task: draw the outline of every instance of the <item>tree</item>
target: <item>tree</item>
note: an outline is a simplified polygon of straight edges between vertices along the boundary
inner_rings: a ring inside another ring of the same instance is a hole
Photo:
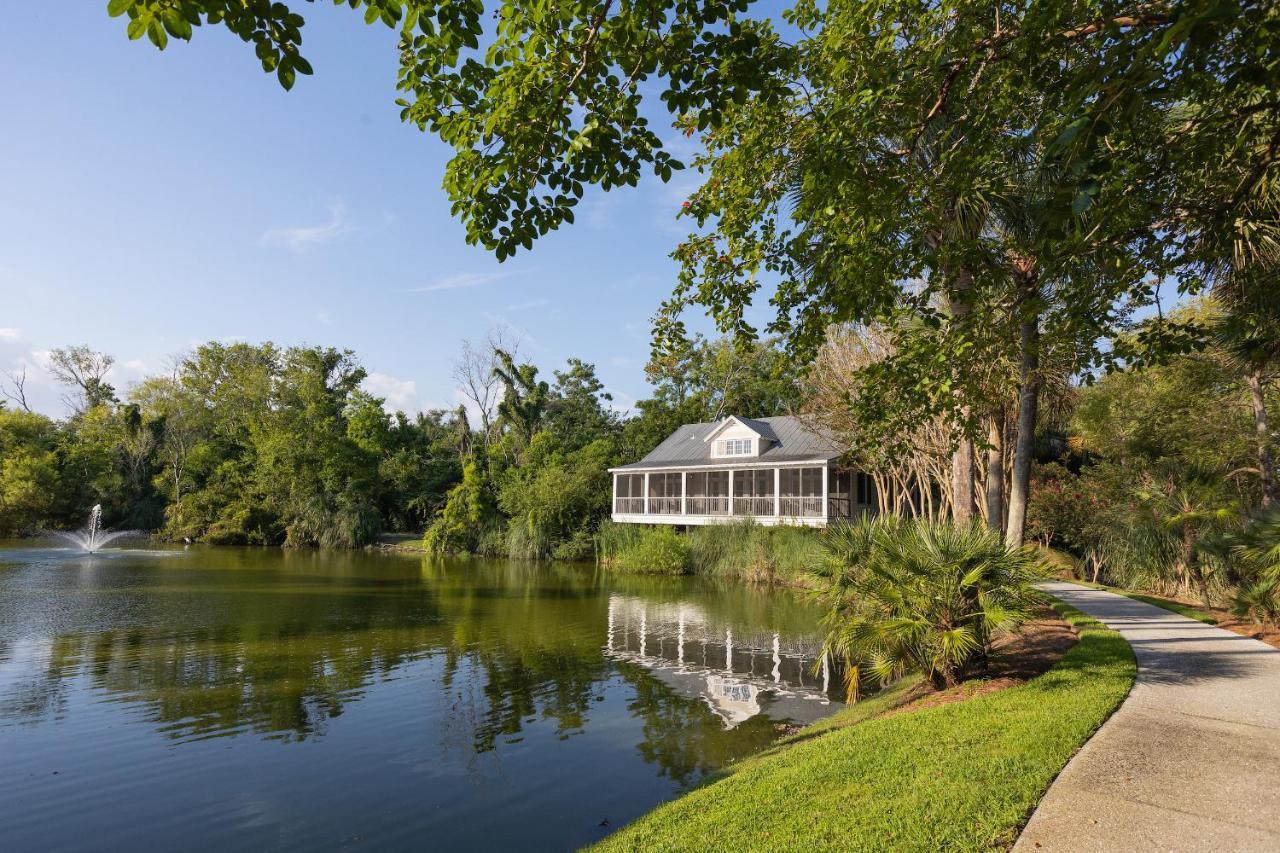
[[[482,440],[487,444],[493,437],[493,428],[502,385],[497,369],[500,365],[497,356],[498,351],[508,353],[513,359],[518,358],[520,340],[506,328],[499,326],[491,329],[484,344],[477,345],[468,340],[463,340],[460,355],[453,365],[452,376],[460,392],[474,407],[480,419]]]
[[[1280,361],[1280,313],[1273,304],[1250,310],[1242,305],[1217,319],[1211,326],[1210,332],[1214,344],[1226,357],[1231,365],[1242,373],[1247,384],[1254,427],[1258,474],[1261,491],[1261,504],[1264,509],[1277,501],[1276,464],[1272,449],[1265,390],[1274,380]]]
[[[537,379],[538,369],[533,363],[516,364],[513,354],[498,349],[495,353],[497,364],[493,373],[502,381],[504,393],[497,409],[500,424],[514,430],[516,436],[528,443],[540,426],[548,404],[550,386],[544,381]]]
[[[50,354],[50,371],[59,382],[72,389],[72,396],[63,398],[75,414],[81,414],[97,406],[116,402],[114,388],[105,380],[114,363],[114,357],[93,351],[86,344],[53,350]]]
[[[46,417],[28,412],[6,411],[0,407],[0,533],[9,535],[28,531],[49,524],[55,509],[59,482],[56,425]]]
[[[1028,549],[1006,549],[998,536],[975,527],[964,528],[921,520],[904,521],[890,516],[835,528],[829,542],[830,560],[817,571],[818,594],[826,611],[824,651],[845,663],[850,699],[855,699],[862,679],[886,684],[914,670],[923,673],[939,688],[952,687],[984,657],[994,634],[1009,630],[1027,618],[1038,595],[1031,584],[1037,575],[1035,555]]]
[[[576,448],[596,440],[611,439],[617,431],[617,417],[609,407],[613,399],[597,376],[595,366],[575,358],[570,358],[565,371],[554,371],[555,380],[547,407],[546,429],[556,435],[559,441],[568,446]]]
[[[27,369],[24,363],[20,372],[14,371],[6,371],[4,375],[8,381],[0,381],[0,393],[11,402],[16,403],[24,412],[33,413],[27,400],[25,387],[27,376]]]

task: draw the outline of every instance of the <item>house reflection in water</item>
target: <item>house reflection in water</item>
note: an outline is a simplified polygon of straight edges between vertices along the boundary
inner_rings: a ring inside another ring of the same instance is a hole
[[[731,628],[717,625],[701,607],[686,603],[656,604],[645,599],[621,595],[609,596],[606,654],[614,659],[639,664],[680,695],[701,699],[731,728],[762,712],[774,719],[810,723],[837,710],[840,686],[824,658],[814,674],[814,664],[822,654],[817,638],[782,638],[778,633],[737,636]]]

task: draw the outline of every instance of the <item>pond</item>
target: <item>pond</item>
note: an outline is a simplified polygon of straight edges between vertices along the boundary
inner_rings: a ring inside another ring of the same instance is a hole
[[[568,850],[593,841],[728,764],[767,747],[785,724],[809,722],[838,709],[839,679],[815,666],[817,621],[810,607],[789,592],[679,578],[620,577],[583,565],[435,559],[403,554],[308,552],[206,547],[115,549],[92,556],[27,541],[0,546],[0,850],[115,848],[212,849],[386,848]]]

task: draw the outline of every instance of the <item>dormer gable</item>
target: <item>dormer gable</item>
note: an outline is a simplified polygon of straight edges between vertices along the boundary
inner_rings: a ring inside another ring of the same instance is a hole
[[[735,416],[727,416],[708,433],[704,441],[710,445],[710,454],[712,458],[751,458],[760,456],[772,444],[772,439],[752,422]]]

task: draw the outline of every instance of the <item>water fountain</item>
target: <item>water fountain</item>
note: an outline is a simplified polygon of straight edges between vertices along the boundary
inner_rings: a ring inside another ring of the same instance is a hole
[[[68,532],[64,531],[55,531],[56,535],[72,543],[89,554],[95,553],[110,542],[126,536],[136,535],[137,531],[106,531],[101,528],[101,521],[102,509],[100,504],[96,504],[92,509],[86,527],[79,531]]]

